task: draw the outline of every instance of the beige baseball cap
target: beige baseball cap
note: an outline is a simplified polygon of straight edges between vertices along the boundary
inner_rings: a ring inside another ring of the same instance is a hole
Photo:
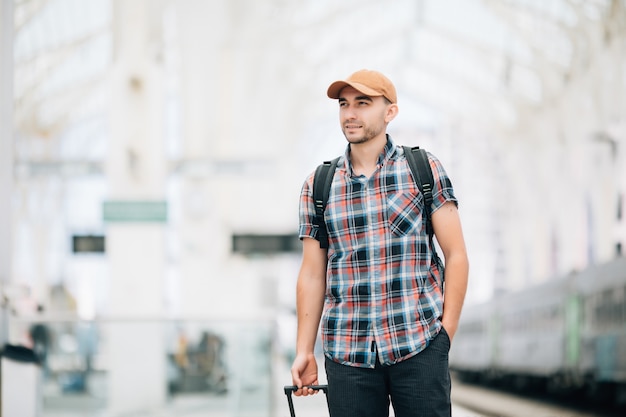
[[[363,93],[369,96],[382,96],[386,98],[392,103],[397,103],[396,91],[392,82],[384,75],[378,71],[363,69],[352,74],[345,80],[339,80],[334,82],[328,87],[327,94],[329,98],[338,99],[341,91],[345,86],[350,86]]]

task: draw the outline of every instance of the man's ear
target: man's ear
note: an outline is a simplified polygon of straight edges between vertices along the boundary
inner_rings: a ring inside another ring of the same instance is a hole
[[[394,103],[387,106],[387,108],[385,118],[385,122],[388,123],[392,121],[397,115],[399,111],[398,105]]]

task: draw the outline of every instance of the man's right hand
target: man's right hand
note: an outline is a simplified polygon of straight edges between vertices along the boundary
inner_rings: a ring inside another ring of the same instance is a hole
[[[297,386],[298,390],[293,392],[295,396],[305,396],[315,394],[319,391],[317,391],[306,387],[315,385],[319,385],[318,378],[318,372],[317,363],[314,354],[310,353],[311,354],[298,354],[293,363],[291,369],[292,379],[293,385]]]

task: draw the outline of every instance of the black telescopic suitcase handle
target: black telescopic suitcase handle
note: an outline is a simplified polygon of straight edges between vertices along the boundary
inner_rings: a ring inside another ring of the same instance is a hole
[[[298,386],[285,386],[284,391],[288,401],[290,412],[291,417],[296,417],[294,408],[293,404],[292,395],[293,392],[298,390]],[[306,388],[323,391],[326,396],[327,406],[328,404],[328,385],[313,385],[311,386],[306,386]]]

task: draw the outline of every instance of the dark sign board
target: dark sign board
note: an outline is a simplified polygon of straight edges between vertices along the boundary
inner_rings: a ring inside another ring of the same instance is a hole
[[[301,244],[297,234],[235,234],[232,238],[233,252],[244,254],[270,254],[294,252],[301,252]]]
[[[105,236],[101,235],[72,235],[72,249],[73,253],[105,253]]]

